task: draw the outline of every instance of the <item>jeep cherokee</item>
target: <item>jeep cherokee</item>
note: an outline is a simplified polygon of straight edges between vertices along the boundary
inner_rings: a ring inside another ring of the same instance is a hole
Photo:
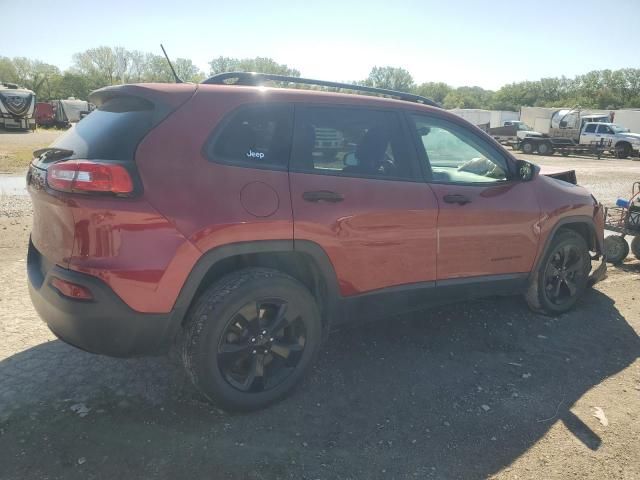
[[[603,208],[587,190],[570,182],[540,174],[539,167],[517,159],[482,131],[420,96],[343,84],[329,84],[361,93],[349,94],[262,86],[267,81],[328,84],[311,80],[239,73],[215,76],[201,84],[150,84],[111,86],[95,91],[90,98],[97,108],[48,148],[36,151],[26,179],[35,211],[27,261],[30,295],[37,311],[55,335],[80,349],[113,356],[153,354],[176,347],[192,383],[209,399],[228,409],[245,410],[260,408],[284,396],[310,366],[330,328],[355,317],[372,319],[446,302],[491,295],[524,294],[531,309],[555,316],[572,308],[589,283],[603,278]],[[332,131],[331,156],[319,138]],[[600,266],[591,272],[593,259],[600,259]]]

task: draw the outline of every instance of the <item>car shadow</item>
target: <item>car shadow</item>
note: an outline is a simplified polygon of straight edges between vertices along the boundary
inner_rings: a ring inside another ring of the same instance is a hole
[[[604,441],[570,407],[590,389],[629,366],[640,354],[640,339],[609,297],[592,289],[574,312],[553,319],[529,313],[520,298],[499,298],[463,303],[341,330],[330,337],[312,371],[289,398],[262,411],[246,414],[227,414],[202,401],[179,370],[164,358],[120,360],[90,355],[53,340],[0,361],[0,462],[8,478],[66,477],[144,478],[196,478],[208,473],[219,478],[485,478],[511,464],[538,441],[556,423],[561,421],[585,449],[597,451]]]

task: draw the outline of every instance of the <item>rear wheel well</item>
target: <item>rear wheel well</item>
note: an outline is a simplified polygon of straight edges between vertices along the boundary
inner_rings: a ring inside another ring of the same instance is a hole
[[[287,274],[303,284],[311,293],[315,299],[323,321],[323,328],[328,326],[327,303],[329,296],[329,292],[327,283],[318,264],[311,255],[300,252],[260,252],[235,255],[221,259],[211,266],[202,279],[192,299],[192,305],[205,289],[227,274],[246,268],[257,267],[270,268]]]

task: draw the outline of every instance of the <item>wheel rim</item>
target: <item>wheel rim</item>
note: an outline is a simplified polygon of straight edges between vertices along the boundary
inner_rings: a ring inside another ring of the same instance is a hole
[[[290,304],[283,299],[273,298],[249,302],[232,316],[225,329],[218,346],[217,359],[219,369],[226,382],[239,391],[251,393],[257,393],[271,389],[282,383],[293,373],[300,361],[306,344],[306,327],[300,313],[294,310]]]
[[[539,153],[542,155],[546,155],[548,152],[548,148],[546,144],[540,144],[538,148]]]
[[[578,248],[574,245],[564,245],[557,249],[550,257],[544,275],[544,281],[545,293],[550,302],[556,305],[561,305],[568,302],[577,295],[579,287],[584,279],[585,273],[585,262],[583,256]]]
[[[529,154],[533,151],[533,147],[532,146],[530,143],[525,143],[523,146],[523,152]]]

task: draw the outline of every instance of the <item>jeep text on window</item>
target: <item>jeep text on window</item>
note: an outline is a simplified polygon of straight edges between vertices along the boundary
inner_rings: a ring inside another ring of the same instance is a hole
[[[265,104],[244,107],[230,114],[230,116],[205,147],[207,157],[211,160],[222,163],[253,167],[261,167],[286,170],[290,153],[290,149],[292,122],[292,107],[280,104]]]

